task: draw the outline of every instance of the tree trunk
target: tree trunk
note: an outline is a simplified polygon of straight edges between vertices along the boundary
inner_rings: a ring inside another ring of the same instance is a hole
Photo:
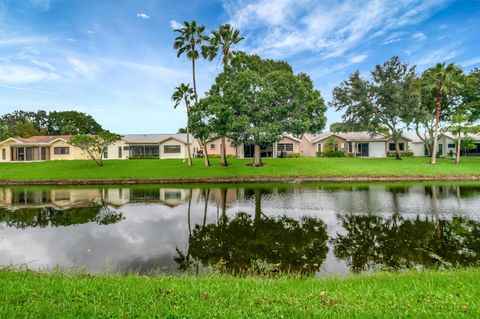
[[[187,141],[188,159],[188,166],[192,166],[192,159],[190,145],[190,140],[189,125],[187,121],[186,133],[187,131]],[[189,117],[188,110],[187,108],[187,118]]]
[[[204,140],[203,142],[203,149],[204,153],[203,155],[204,159],[204,163],[205,167],[210,167],[210,165],[207,149],[207,144]]]
[[[196,74],[195,62],[195,58],[192,57],[192,71],[193,87],[195,98],[196,105],[198,102],[197,92],[196,83],[196,79],[195,72]],[[195,49],[195,46],[193,42],[192,45],[192,51],[196,50]]]
[[[221,160],[220,162],[221,166],[228,166],[227,160],[226,157],[226,140],[225,136],[222,136],[221,141]]]
[[[263,164],[261,158],[261,149],[260,145],[255,144],[254,147],[254,160],[252,164],[252,166],[256,167],[260,167],[264,165]]]
[[[431,156],[432,156],[431,160],[431,164],[434,165],[436,164],[437,151],[438,145],[438,134],[439,128],[440,116],[442,97],[441,90],[442,92],[442,81],[438,81],[437,99],[436,104],[436,121],[434,139],[433,144],[433,148]]]
[[[460,164],[461,148],[461,132],[458,132],[457,141],[456,158],[456,165],[458,165]]]
[[[399,143],[398,139],[393,140],[395,141],[395,156],[396,160],[402,160],[400,152]]]

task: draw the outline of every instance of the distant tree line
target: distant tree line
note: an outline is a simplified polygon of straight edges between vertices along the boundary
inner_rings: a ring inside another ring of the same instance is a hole
[[[90,115],[81,112],[73,111],[55,111],[49,112],[42,110],[31,112],[17,110],[0,116],[0,141],[9,137],[13,137],[17,136],[27,138],[36,135],[69,135],[96,134],[104,130],[100,124]]]

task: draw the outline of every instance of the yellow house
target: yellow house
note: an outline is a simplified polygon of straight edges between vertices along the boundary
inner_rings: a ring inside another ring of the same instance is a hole
[[[73,146],[68,143],[71,137],[72,136],[62,135],[60,136],[35,136],[28,138],[19,138],[21,137],[9,138],[1,142],[0,143],[0,162],[16,162],[35,161],[58,160],[89,159],[88,155],[78,147]]]

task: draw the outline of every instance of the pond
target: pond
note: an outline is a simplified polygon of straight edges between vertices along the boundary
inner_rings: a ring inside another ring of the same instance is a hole
[[[480,258],[480,183],[397,184],[287,184],[155,186],[7,187],[0,188],[0,266],[26,267],[33,269],[49,270],[55,267],[81,269],[91,273],[104,272],[126,273],[137,272],[142,274],[217,271],[233,273],[249,272],[291,272],[321,276],[340,275],[381,270],[478,265]]]

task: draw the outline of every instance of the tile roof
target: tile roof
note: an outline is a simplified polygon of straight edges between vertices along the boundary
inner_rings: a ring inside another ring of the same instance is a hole
[[[49,136],[34,136],[27,138],[15,137],[11,138],[23,144],[49,144],[56,140],[61,139],[67,142],[71,139],[71,135],[53,135]]]
[[[172,138],[180,141],[186,143],[187,141],[187,134],[127,134],[122,136],[122,139],[127,143],[131,143],[136,144],[147,143],[145,144],[151,143],[156,144]],[[190,133],[190,142],[193,142],[194,137]]]

